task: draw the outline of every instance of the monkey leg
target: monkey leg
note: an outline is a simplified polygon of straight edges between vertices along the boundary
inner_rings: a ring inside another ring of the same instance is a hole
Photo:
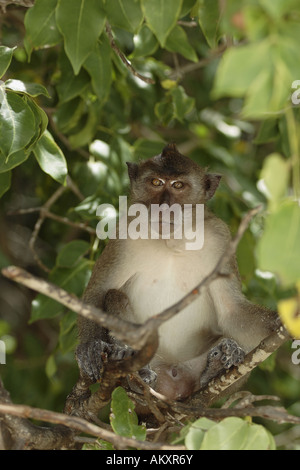
[[[125,293],[120,290],[114,289],[110,289],[106,294],[104,298],[104,308],[107,313],[114,314],[120,314],[126,318],[133,318],[134,316],[130,302],[129,298]],[[156,383],[157,378],[157,374],[151,369],[149,365],[147,365],[138,371],[138,372],[143,381],[148,385],[154,388]],[[126,350],[124,358],[129,356],[128,350],[130,350],[134,355],[134,351],[124,344],[123,346]],[[139,392],[139,389],[129,381],[130,387],[135,391]],[[117,351],[116,354],[120,355],[122,351]],[[122,347],[121,343],[118,343],[119,347]]]
[[[200,378],[200,388],[204,387],[208,384],[210,380],[217,376],[221,372],[233,366],[240,364],[244,360],[245,354],[243,350],[233,339],[227,338],[223,338],[219,343],[210,349],[207,355],[207,362],[204,370]]]

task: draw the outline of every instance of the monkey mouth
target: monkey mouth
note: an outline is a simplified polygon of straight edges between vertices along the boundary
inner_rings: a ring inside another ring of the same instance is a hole
[[[181,223],[180,225],[177,223],[171,220],[172,221],[166,221],[162,219],[151,219],[149,226],[150,229],[152,234],[156,233],[159,237],[159,238],[168,239],[178,238],[175,234],[181,230],[178,229],[181,229]]]

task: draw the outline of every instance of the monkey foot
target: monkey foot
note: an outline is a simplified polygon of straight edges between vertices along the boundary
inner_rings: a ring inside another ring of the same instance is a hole
[[[202,388],[206,386],[209,381],[218,375],[223,371],[230,368],[231,366],[235,366],[239,364],[244,361],[245,354],[242,348],[233,340],[228,338],[224,338],[215,346],[208,352],[207,359],[207,363],[203,373],[202,374],[200,380],[200,387]]]
[[[152,388],[156,389],[155,388],[157,380],[157,374],[147,365],[138,371],[139,375],[143,381],[144,382]],[[128,384],[131,390],[137,393],[142,394],[143,392],[142,388],[133,380],[131,380],[128,376],[127,381],[128,379]]]

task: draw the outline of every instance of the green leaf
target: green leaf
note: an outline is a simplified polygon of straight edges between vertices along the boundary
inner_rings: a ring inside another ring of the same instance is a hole
[[[218,98],[225,96],[243,97],[244,96],[255,79],[261,77],[265,70],[270,66],[269,47],[268,43],[266,41],[259,43],[250,44],[243,46],[229,48],[224,54],[218,69],[212,94],[214,98]]]
[[[197,16],[192,14],[193,12],[193,8],[197,7],[198,0],[183,0],[182,8],[179,17],[181,18],[190,14],[190,17]]]
[[[146,20],[146,22],[149,27],[153,32],[157,38],[162,47],[164,47],[167,38],[169,34],[176,24],[180,14],[182,5],[182,0],[142,0],[142,6]]]
[[[154,107],[155,113],[156,115],[163,125],[167,125],[172,119],[174,115],[173,110],[173,106],[171,94],[167,93],[162,101],[155,104],[155,109]]]
[[[258,267],[263,271],[270,271],[277,274],[282,283],[287,286],[294,284],[300,279],[300,207],[296,202],[290,201],[286,201],[267,217],[264,233],[258,243],[257,248]]]
[[[9,156],[25,148],[35,133],[35,120],[34,115],[27,103],[26,99],[13,92],[9,92],[5,93],[3,87],[0,86],[0,135],[5,135],[5,139],[0,139],[0,157],[8,159]]]
[[[55,374],[57,371],[57,366],[54,355],[50,355],[46,362],[45,371],[46,374],[49,379],[53,378]]]
[[[0,173],[0,199],[3,195],[3,194],[9,190],[11,183],[11,171],[8,171],[4,173]]]
[[[60,286],[68,292],[72,293],[79,297],[81,296],[90,277],[92,265],[93,263],[86,259],[81,259],[76,265],[75,267],[67,268],[55,267],[52,271],[49,277],[49,281],[56,285]],[[39,294],[32,303],[32,308],[30,321],[31,323],[40,319],[53,318],[64,312],[65,307],[61,304],[46,296]]]
[[[112,78],[111,48],[107,38],[103,37],[97,44],[93,51],[89,55],[87,59],[84,64],[84,68],[85,68],[91,77],[92,81],[92,85],[95,92],[100,102],[102,102],[106,100],[109,94]]]
[[[135,33],[139,28],[143,20],[143,13],[140,6],[140,2],[129,0],[109,0],[106,4],[106,11],[109,23],[113,26],[123,29],[132,33]]]
[[[242,450],[276,450],[276,445],[273,437],[270,432],[265,429],[262,425],[254,424],[256,423],[248,424],[248,430],[247,441],[244,446]]]
[[[57,109],[54,115],[54,119],[56,124],[58,128],[61,132],[66,134],[75,127],[78,123],[85,109],[85,105],[84,101],[78,97],[74,98],[74,99],[60,105]]]
[[[59,63],[61,78],[57,86],[57,90],[59,97],[60,105],[67,102],[82,94],[87,87],[89,86],[90,82],[90,77],[86,70],[81,69],[78,75],[74,75],[72,67],[67,57],[63,53],[59,59]]]
[[[65,184],[66,177],[67,173],[67,164],[64,156],[62,152],[55,142],[53,138],[49,132],[45,131],[43,135],[39,140],[35,146],[33,150],[35,156],[41,168],[44,172],[48,174],[54,179],[60,183]]]
[[[242,280],[247,283],[251,281],[253,278],[256,266],[254,253],[255,245],[255,239],[253,235],[249,229],[244,234],[238,245],[236,253],[239,270]]]
[[[186,114],[190,112],[193,108],[195,104],[195,102],[194,98],[188,97],[185,92],[184,88],[180,86],[179,86],[169,91],[173,98],[174,113],[174,117],[178,119],[181,123]]]
[[[36,124],[37,130],[36,140],[37,140],[43,135],[47,128],[48,123],[48,119],[47,115],[44,110],[37,105],[35,101],[30,99],[27,102],[31,109],[35,117]]]
[[[136,159],[142,158],[144,159],[153,157],[153,155],[159,155],[162,151],[163,147],[165,146],[165,142],[163,141],[155,140],[151,140],[140,138],[134,142],[134,154]]]
[[[91,104],[88,110],[88,113],[86,121],[81,130],[73,135],[69,135],[69,141],[72,147],[75,148],[81,147],[90,143],[92,140],[96,131],[97,126],[98,122],[98,102]]]
[[[206,431],[216,424],[215,422],[206,418],[200,418],[190,425],[187,433],[185,437],[185,444],[188,450],[199,450],[201,446]]]
[[[145,440],[146,436],[146,430],[145,426],[138,426],[138,418],[134,410],[134,406],[133,402],[129,399],[125,390],[121,387],[117,387],[112,394],[110,421],[112,427],[115,433],[121,436],[128,437],[132,437],[136,439],[141,441]]]
[[[255,144],[260,144],[269,142],[273,142],[277,140],[279,136],[278,133],[279,133],[278,126],[278,120],[273,118],[263,120],[258,131],[258,133],[254,141]]]
[[[26,152],[23,150],[21,150],[11,155],[7,161],[4,156],[0,154],[0,174],[8,171],[14,168],[22,163],[27,160],[30,154],[30,152]]]
[[[211,48],[215,48],[217,45],[219,37],[220,8],[219,4],[219,0],[199,0],[199,10],[198,8],[199,23],[208,44]]]
[[[273,153],[266,158],[261,172],[260,188],[263,182],[263,191],[265,195],[270,202],[270,207],[274,209],[282,197],[286,194],[289,180],[290,173],[290,169],[289,162],[283,159],[282,156],[276,153]]]
[[[280,18],[281,17],[286,13],[290,13],[292,9],[297,9],[299,12],[299,3],[295,0],[278,0],[270,2],[267,0],[260,0],[261,5],[275,20]]]
[[[10,79],[5,82],[5,87],[18,93],[25,94],[26,94],[32,97],[36,97],[42,94],[43,95],[49,98],[50,98],[50,96],[47,90],[43,85],[36,83],[27,83],[20,80],[12,79]]]
[[[34,122],[35,120],[34,127],[35,131],[33,136],[30,141],[26,146],[26,153],[30,154],[31,151],[33,147],[45,131],[47,127],[48,121],[48,119],[46,113],[36,104],[34,100],[30,98],[26,100],[27,104],[30,108],[33,113],[34,117]]]
[[[71,311],[69,311],[62,316],[60,323],[59,342],[59,346],[63,354],[64,354],[70,351],[74,351],[75,347],[78,342],[77,316],[77,314]]]
[[[79,72],[81,67],[96,44],[98,38],[103,30],[106,18],[101,0],[59,0],[56,12],[56,16],[57,24],[64,38],[65,50],[74,70],[76,76]]]
[[[60,251],[57,257],[56,262],[57,267],[66,267],[70,268],[77,264],[80,258],[84,256],[88,252],[90,247],[89,243],[82,240],[74,240],[63,247]]]
[[[29,8],[26,13],[24,23],[25,23],[26,33],[24,40],[24,45],[30,60],[31,53],[33,49],[37,49],[45,47],[50,47],[59,43],[62,38],[56,24],[55,12],[57,4],[57,0],[36,0],[33,7]]]
[[[13,53],[16,48],[16,47],[11,48],[4,46],[0,46],[0,78],[4,75],[10,64],[12,59]]]
[[[229,417],[218,423],[216,423],[207,430],[200,446],[200,450],[267,450],[275,448],[274,440],[268,431],[263,426],[247,422],[241,418]]]
[[[72,331],[75,325],[76,327],[77,319],[77,315],[75,312],[69,311],[65,314],[64,314],[60,322],[60,335],[64,335],[64,336],[71,332],[71,329]]]
[[[270,113],[274,113],[280,111],[285,107],[290,95],[290,88],[292,81],[292,77],[284,61],[280,56],[279,51],[275,48],[269,50],[269,54],[273,59],[271,65],[266,64],[266,69],[254,80],[248,90],[242,114],[244,118],[255,119],[260,119],[264,118]]]
[[[180,54],[189,60],[196,62],[198,61],[198,58],[196,52],[190,44],[187,36],[184,30],[180,26],[176,25],[172,30],[168,37],[166,41],[165,48],[170,51]]]
[[[246,442],[247,437],[247,433],[248,423],[240,418],[231,418],[226,418],[219,423],[209,429],[205,435],[202,442],[201,446],[201,450],[242,450]]]
[[[93,195],[89,196],[79,203],[73,210],[78,214],[80,214],[81,217],[86,220],[90,220],[92,219],[97,220],[96,216],[96,212],[98,207],[102,202],[101,198],[97,195],[93,194]]]
[[[245,101],[242,113],[243,117],[253,119],[265,119],[269,113],[278,113],[287,105],[291,92],[291,86],[295,72],[295,63],[300,57],[299,50],[295,48],[295,40],[288,37],[287,30],[285,33],[269,36],[265,39],[240,47],[233,47],[225,52],[218,69],[212,94],[213,98],[219,98],[223,96],[244,97]]]
[[[133,38],[135,48],[131,56],[135,58],[141,57],[145,57],[151,55],[155,53],[159,45],[156,38],[153,34],[151,30],[144,24],[138,33]]]

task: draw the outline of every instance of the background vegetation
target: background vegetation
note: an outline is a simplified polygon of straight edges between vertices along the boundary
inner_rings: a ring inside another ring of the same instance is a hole
[[[126,194],[128,186],[125,162],[149,157],[159,153],[166,143],[175,142],[182,153],[223,176],[221,185],[210,206],[235,232],[244,213],[259,204],[263,204],[263,210],[252,222],[238,248],[238,259],[245,293],[251,300],[279,310],[294,336],[300,336],[299,303],[300,289],[300,160],[299,156],[300,50],[300,8],[298,0],[37,0],[28,8],[18,5],[27,3],[1,0],[0,6],[6,5],[0,17],[0,191],[1,198],[0,267],[15,264],[46,278],[80,296],[87,282],[94,262],[104,245],[95,235],[97,205],[105,202],[117,205],[119,195]],[[1,374],[14,402],[60,411],[77,377],[77,368],[73,353],[76,340],[76,316],[53,301],[28,291],[0,277],[0,337],[6,344],[7,364],[1,366]],[[292,350],[289,343],[252,374],[249,387],[254,393],[278,395],[291,412],[300,415],[299,389],[300,368],[291,362]],[[286,428],[268,424],[275,435]],[[280,443],[295,446],[283,438]]]

